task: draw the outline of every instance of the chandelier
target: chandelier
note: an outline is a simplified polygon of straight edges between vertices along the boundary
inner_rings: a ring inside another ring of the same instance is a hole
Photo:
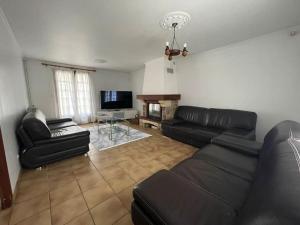
[[[191,18],[189,14],[185,12],[177,11],[176,12],[172,12],[165,15],[163,19],[160,22],[161,27],[165,30],[172,30],[173,32],[173,37],[171,42],[166,42],[165,50],[165,54],[171,62],[174,56],[182,55],[183,57],[187,56],[188,52],[187,47],[187,43],[184,43],[182,50],[180,48],[176,38],[176,30],[180,29],[188,23],[189,23]]]
[[[167,55],[169,60],[171,61],[173,57],[173,56],[177,56],[181,54],[181,55],[185,57],[188,53],[187,48],[187,43],[184,43],[182,51],[179,48],[178,41],[177,43],[176,36],[176,27],[178,24],[179,23],[174,23],[172,24],[173,30],[173,38],[170,46],[169,47],[169,42],[166,42],[165,55]]]

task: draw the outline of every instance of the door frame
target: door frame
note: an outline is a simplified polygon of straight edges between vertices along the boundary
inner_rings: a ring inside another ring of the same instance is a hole
[[[2,135],[1,126],[0,128],[0,192],[1,208],[4,209],[9,208],[12,204],[12,196],[13,198],[10,180],[9,175],[6,158],[5,153],[4,145]]]

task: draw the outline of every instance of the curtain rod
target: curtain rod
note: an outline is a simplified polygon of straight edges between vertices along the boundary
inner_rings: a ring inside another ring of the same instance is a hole
[[[53,64],[45,63],[40,63],[45,66],[50,66],[64,68],[74,70],[83,70],[92,72],[96,72],[96,70],[94,69],[87,69],[79,67],[65,66]]]

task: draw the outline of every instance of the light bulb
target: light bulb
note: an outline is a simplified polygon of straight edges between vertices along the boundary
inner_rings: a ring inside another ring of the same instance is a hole
[[[169,42],[166,42],[166,46],[169,46]]]
[[[183,47],[186,48],[187,47],[187,43],[184,43]]]

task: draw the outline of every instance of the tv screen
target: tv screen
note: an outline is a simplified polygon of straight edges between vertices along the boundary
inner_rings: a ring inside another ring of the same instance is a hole
[[[102,91],[100,92],[101,104],[101,109],[117,109],[128,108],[132,108],[132,92],[130,91],[118,91],[110,90],[108,91]]]

